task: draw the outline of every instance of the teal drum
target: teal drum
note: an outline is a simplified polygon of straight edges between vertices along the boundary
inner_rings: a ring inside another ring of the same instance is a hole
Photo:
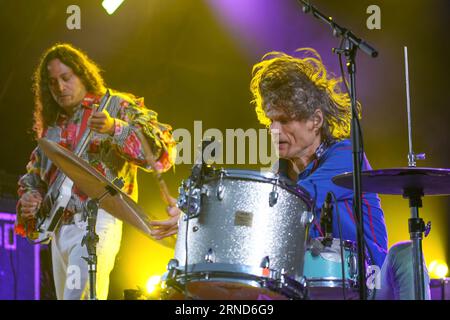
[[[356,299],[359,297],[357,284],[358,284],[357,256],[356,245],[353,241],[342,240],[342,248],[339,239],[331,239],[328,243],[322,238],[317,238],[310,241],[307,247],[304,262],[304,276],[306,280],[310,299],[336,300],[345,299]]]

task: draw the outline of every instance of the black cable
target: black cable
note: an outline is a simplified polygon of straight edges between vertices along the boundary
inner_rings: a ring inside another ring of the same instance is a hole
[[[333,197],[334,204],[336,208],[336,213],[338,221],[338,229],[340,241],[341,249],[341,261],[343,261],[343,259],[342,232],[340,222],[340,216],[338,207],[337,202],[338,204],[337,199],[334,193],[330,191]],[[374,263],[373,253],[371,249],[367,244],[367,241],[365,241],[365,248],[367,251],[369,255],[370,261],[372,263]],[[375,300],[376,293],[376,289],[375,288],[373,293],[372,300]],[[342,267],[343,280],[345,274],[343,266]],[[359,228],[359,223],[356,219],[355,222],[358,228]],[[345,298],[345,293],[344,295],[344,300]]]
[[[188,295],[187,285],[188,281],[188,242],[189,222],[191,218],[191,207],[190,207],[192,195],[192,190],[202,183],[202,175],[203,173],[201,169],[198,173],[195,164],[193,170],[193,172],[188,180],[189,182],[188,187],[189,189],[187,203],[186,207],[187,207],[185,215],[186,222],[185,231],[185,255],[184,278],[184,292],[185,298],[187,301]],[[194,181],[194,177],[195,179],[197,181]]]
[[[13,300],[17,300],[17,276],[14,263],[13,255],[13,251],[11,248],[9,251],[9,257],[11,270],[13,277]],[[17,260],[17,256],[16,254],[16,258]],[[16,249],[17,251],[17,248]]]
[[[359,140],[361,144],[360,146],[361,148],[360,165],[361,169],[363,167],[364,149],[363,137],[359,119],[357,115],[357,110],[355,110],[351,104],[352,111],[356,117],[355,117],[357,125],[357,128],[355,128],[357,131],[359,136]],[[340,69],[341,71],[343,81],[348,94],[351,99],[350,94],[350,93],[343,66],[341,53],[338,53]],[[361,233],[362,230],[358,219],[355,219],[358,230]],[[340,49],[341,49],[344,42],[344,39],[341,40]]]
[[[344,258],[343,248],[342,231],[340,220],[340,216],[339,212],[337,199],[334,193],[330,191],[329,192],[333,198],[335,210],[336,211],[338,228],[340,247],[341,266],[342,282],[343,299],[346,300],[346,291],[345,293],[346,287],[345,266],[344,263],[345,263]]]
[[[187,204],[187,213],[185,213],[186,222],[185,231],[185,256],[184,277],[184,292],[185,300],[187,300],[188,294],[187,288],[188,278],[188,233],[189,229],[190,213],[190,205],[192,194],[192,181],[189,177],[189,184],[188,188],[189,188]]]
[[[348,84],[344,70],[343,65],[341,52],[338,52],[337,54],[339,58],[339,63],[341,74],[342,79],[346,90],[349,97],[351,100],[351,96]],[[357,124],[357,128],[360,140],[361,146],[362,154],[364,154],[364,149],[363,136],[359,118],[358,115],[357,110],[353,108],[353,106],[351,103],[352,112],[355,116]],[[343,50],[344,39],[342,39],[340,45],[340,50]],[[361,167],[362,167],[363,155],[360,160]]]
[[[340,222],[340,216],[338,207],[337,203],[337,199],[334,193],[330,191],[331,195],[332,193],[334,203],[335,205],[338,224],[338,228],[340,241],[341,249],[341,261],[343,261],[343,259],[342,232]],[[371,264],[372,263],[374,262],[373,255],[371,248],[366,244],[365,248],[368,252]],[[372,300],[374,300],[376,295],[376,289],[374,289]],[[342,270],[343,278],[344,280],[344,268],[342,265]],[[344,295],[344,300],[345,298],[345,293]]]

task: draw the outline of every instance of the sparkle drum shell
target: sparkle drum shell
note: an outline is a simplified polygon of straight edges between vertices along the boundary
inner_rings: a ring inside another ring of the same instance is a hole
[[[273,290],[258,290],[257,288],[268,288],[267,283],[276,282],[280,288],[288,281],[300,282],[302,277],[307,235],[312,218],[310,198],[307,192],[272,174],[245,170],[222,170],[204,180],[198,214],[187,220],[187,215],[180,219],[179,229],[174,258],[179,262],[178,273],[183,275],[178,277],[179,281],[186,282],[189,287],[210,288],[208,298],[226,299],[232,288],[251,288],[252,293],[242,298],[255,298],[263,292],[270,295]],[[186,254],[186,233],[187,237],[187,274],[185,274]],[[225,288],[227,293],[216,296],[217,291]],[[230,294],[230,298],[235,299],[240,297]]]

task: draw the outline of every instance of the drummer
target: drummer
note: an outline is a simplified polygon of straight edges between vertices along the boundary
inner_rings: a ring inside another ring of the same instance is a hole
[[[309,192],[316,204],[315,217],[310,233],[311,238],[324,237],[324,232],[319,224],[321,211],[327,193],[331,191],[336,197],[338,210],[333,212],[333,222],[332,233],[333,237],[356,242],[356,218],[353,214],[353,191],[336,186],[331,179],[340,174],[353,171],[352,148],[350,139],[351,103],[348,93],[341,91],[341,79],[334,77],[328,73],[318,53],[310,48],[297,49],[296,57],[280,52],[272,52],[265,55],[262,60],[253,67],[253,75],[250,86],[257,115],[260,122],[279,134],[280,173],[287,176]],[[373,193],[362,193],[362,209],[364,224],[364,237],[370,264],[381,268],[381,290],[377,291],[377,299],[414,299],[414,285],[412,269],[412,249],[411,242],[396,243],[388,252],[387,247],[388,243],[386,227],[379,197]],[[428,276],[425,265],[425,297],[429,298]],[[372,170],[365,155],[363,155],[362,170]],[[357,111],[360,118],[361,105],[357,102]]]
[[[318,53],[309,47],[297,50],[296,57],[280,52],[272,52],[265,55],[260,63],[254,65],[250,87],[257,116],[260,123],[270,128],[271,132],[278,134],[280,159],[279,166],[280,174],[286,176],[308,191],[315,203],[315,218],[309,234],[313,238],[323,237],[324,233],[319,222],[322,207],[328,192],[332,192],[337,200],[337,210],[333,210],[332,237],[357,242],[356,218],[353,214],[353,191],[338,186],[332,183],[332,178],[340,174],[353,171],[352,152],[350,137],[351,111],[351,102],[348,94],[341,90],[341,78],[336,78],[328,73]],[[373,193],[362,193],[362,210],[364,219],[364,237],[369,259],[368,263],[382,268],[383,291],[377,296],[386,299],[411,299],[414,293],[411,262],[412,254],[410,242],[395,245],[389,253],[387,264],[383,264],[388,253],[388,241],[384,215],[378,195]],[[167,210],[172,217],[168,220],[154,223],[159,229],[153,230],[155,237],[160,238],[177,233],[177,218],[180,211],[173,206]],[[372,170],[365,154],[362,163],[362,170]],[[358,102],[357,111],[360,117],[361,106]]]
[[[341,228],[341,235],[338,226],[338,218],[333,215],[333,237],[356,241],[356,218],[353,214],[353,191],[333,185],[331,179],[341,173],[353,171],[352,160],[352,148],[350,139],[351,105],[348,94],[341,91],[340,80],[329,75],[318,53],[312,49],[298,49],[300,59],[280,52],[267,53],[262,60],[253,67],[253,76],[250,86],[258,119],[262,124],[279,133],[279,151],[281,172],[309,192],[316,205],[316,218],[311,229],[312,238],[324,236],[324,232],[320,226],[320,211],[329,190],[336,196]],[[364,193],[362,199],[362,208],[364,219],[364,236],[372,263],[381,267],[387,253],[387,232],[379,197],[372,193]],[[371,170],[371,166],[364,155],[362,170]],[[362,107],[358,104],[358,114]]]
[[[34,122],[34,131],[37,138],[43,137],[56,142],[73,151],[87,127],[94,131],[86,152],[81,156],[108,179],[112,180],[120,175],[126,181],[122,190],[137,202],[137,167],[152,171],[143,144],[148,143],[156,156],[157,170],[161,172],[169,169],[174,163],[173,154],[175,143],[171,135],[171,127],[158,122],[156,113],[144,106],[143,99],[138,99],[130,94],[113,92],[109,110],[101,112],[95,110],[106,91],[99,69],[82,51],[68,44],[58,44],[45,51],[35,72],[33,85],[35,97]],[[80,244],[86,232],[86,222],[83,216],[83,205],[88,198],[75,187],[72,190],[70,200],[63,214],[61,225],[56,231],[51,246],[54,282],[58,299],[89,299],[88,265],[81,257],[88,257],[86,247]],[[56,168],[50,164],[41,149],[38,147],[32,152],[30,161],[27,166],[27,173],[19,180],[19,189],[18,216],[15,229],[18,234],[32,238],[37,230],[32,230],[34,217],[48,188],[54,181]],[[115,262],[115,258],[120,246],[122,231],[122,222],[100,208],[98,214],[96,228],[99,239],[97,246],[97,299],[106,299],[108,294],[109,276]]]
[[[339,80],[329,76],[317,52],[312,49],[301,49],[299,53],[309,58],[295,58],[286,54],[273,52],[266,55],[262,61],[254,66],[250,88],[253,95],[253,101],[259,121],[269,127],[271,131],[277,130],[279,134],[279,150],[281,174],[286,175],[308,191],[316,204],[316,218],[311,230],[311,237],[319,237],[324,235],[319,223],[320,213],[327,192],[332,191],[337,198],[343,239],[356,241],[356,228],[353,213],[353,192],[335,185],[330,180],[336,175],[353,170],[351,143],[349,139],[351,118],[350,101],[348,94],[340,91]],[[372,263],[381,267],[387,253],[387,233],[379,197],[375,194],[364,193],[363,198],[363,206],[365,239],[373,260]],[[158,238],[171,235],[177,232],[176,224],[178,209],[173,207],[168,209],[172,218],[162,222],[153,222],[160,228],[154,230],[154,235]],[[333,237],[339,238],[337,219],[333,216]],[[368,160],[364,158],[363,169],[371,169]]]

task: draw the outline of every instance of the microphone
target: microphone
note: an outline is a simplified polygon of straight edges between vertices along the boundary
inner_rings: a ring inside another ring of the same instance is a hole
[[[322,242],[325,246],[331,246],[333,239],[332,231],[333,225],[333,211],[332,198],[332,194],[333,193],[329,192],[327,194],[323,205],[321,211],[320,225],[325,234],[325,237]]]

